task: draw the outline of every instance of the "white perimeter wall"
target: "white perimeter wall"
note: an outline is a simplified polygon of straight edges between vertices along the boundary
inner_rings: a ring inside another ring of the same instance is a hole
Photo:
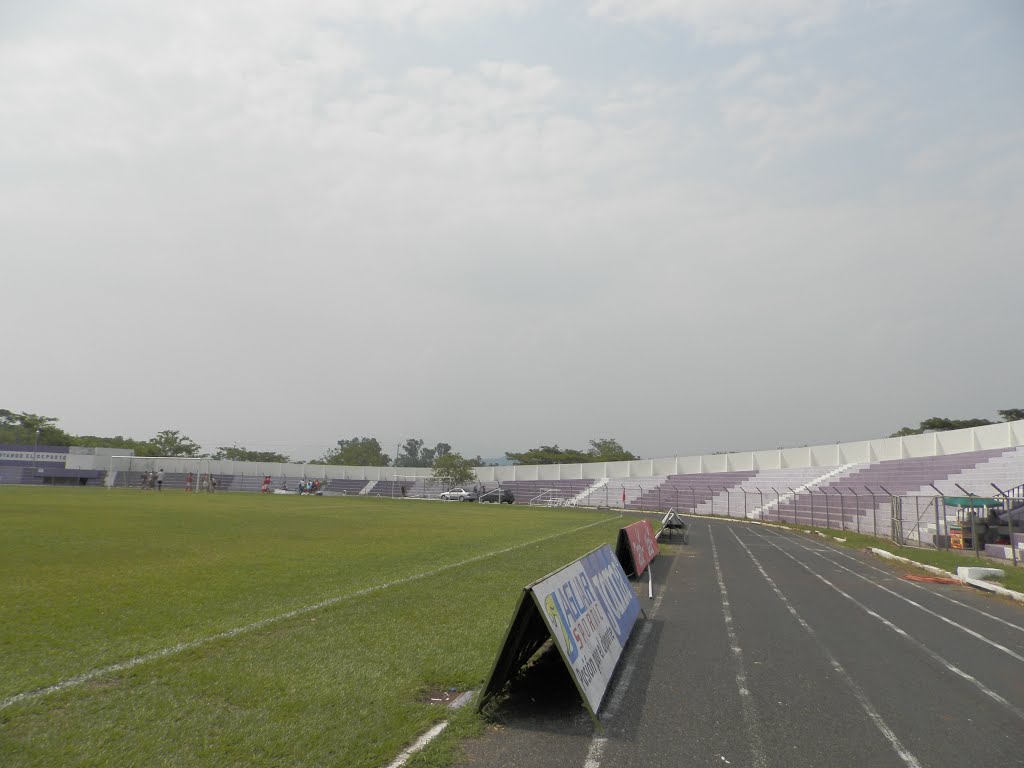
[[[1024,420],[974,428],[898,438],[884,438],[858,442],[750,452],[672,457],[619,462],[559,465],[513,465],[477,468],[476,474],[479,482],[523,480],[598,480],[605,477],[616,479],[664,475],[841,465],[894,459],[952,454],[988,449],[1013,448],[1024,444]],[[122,457],[115,456],[70,454],[67,463],[68,468],[129,470],[138,471],[161,468],[169,472],[208,472],[220,474],[332,479],[391,480],[399,474],[403,477],[430,477],[431,469],[422,468],[330,466],[303,464],[272,464],[201,459]]]

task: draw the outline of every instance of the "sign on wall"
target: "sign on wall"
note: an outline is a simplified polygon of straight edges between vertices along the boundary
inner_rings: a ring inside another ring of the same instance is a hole
[[[588,710],[596,717],[610,680],[640,611],[639,602],[619,563],[607,544],[576,561],[524,588],[491,675],[483,690],[480,704],[499,691],[517,669],[527,661],[549,637],[553,640]]]
[[[647,567],[659,553],[659,547],[653,530],[649,521],[645,519],[620,529],[616,547],[616,555],[625,572],[637,576],[641,575]]]

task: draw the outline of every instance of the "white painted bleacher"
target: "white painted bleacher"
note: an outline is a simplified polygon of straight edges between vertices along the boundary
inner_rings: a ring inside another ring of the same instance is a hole
[[[758,475],[741,483],[737,490],[743,492],[770,491],[770,497],[766,495],[763,505],[750,510],[750,518],[770,518],[772,510],[778,509],[779,504],[801,493],[812,492],[824,484],[838,482],[867,465],[863,463],[852,463],[839,466],[835,466],[771,469],[762,470]]]

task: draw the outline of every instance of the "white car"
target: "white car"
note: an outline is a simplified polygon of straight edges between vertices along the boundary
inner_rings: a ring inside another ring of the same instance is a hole
[[[453,488],[440,494],[439,498],[443,500],[471,501],[475,501],[477,497],[475,493],[462,488]]]

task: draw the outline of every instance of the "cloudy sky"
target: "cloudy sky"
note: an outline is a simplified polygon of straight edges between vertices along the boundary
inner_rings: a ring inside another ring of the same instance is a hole
[[[236,444],[313,459],[342,437],[374,436],[386,447],[413,436],[486,457],[546,444],[585,448],[590,438],[614,437],[643,457],[875,438],[931,416],[996,418],[997,408],[1024,407],[1024,91],[1024,7],[1019,2],[796,0],[261,0],[233,1],[43,0],[0,4],[0,301],[4,326],[0,407],[58,416],[69,432],[147,437],[176,428],[208,447]]]

